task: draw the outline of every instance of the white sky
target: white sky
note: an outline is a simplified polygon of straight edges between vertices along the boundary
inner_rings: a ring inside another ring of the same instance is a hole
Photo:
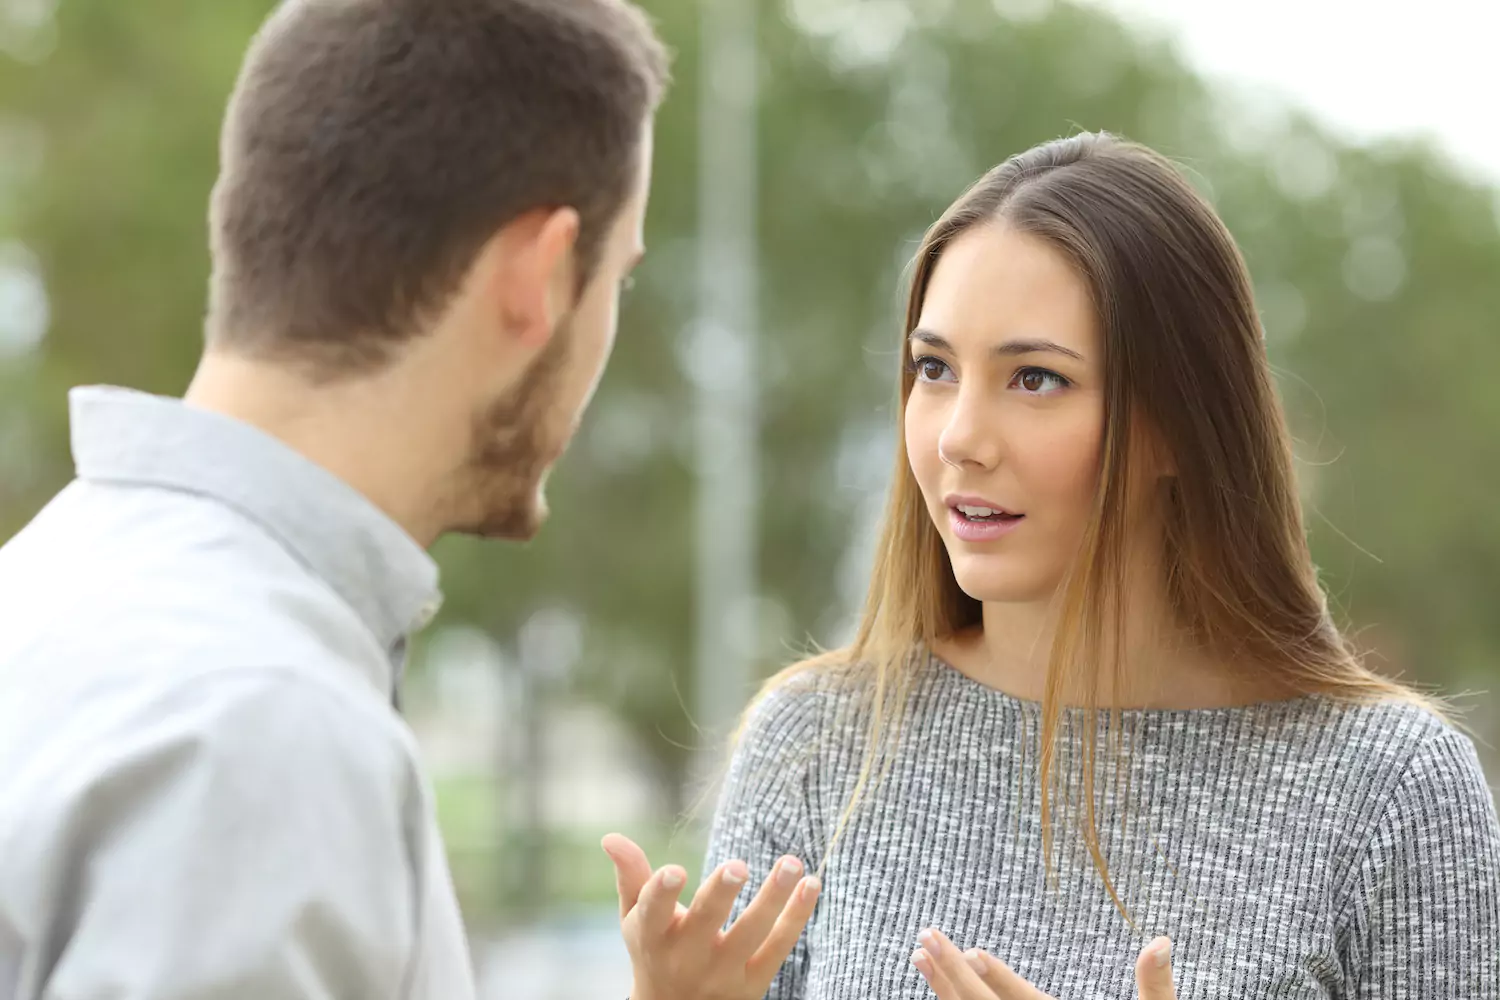
[[[1394,134],[1430,136],[1470,177],[1500,183],[1500,0],[1223,0],[1085,0],[1176,39],[1183,56],[1209,77],[1265,85],[1313,113],[1337,132],[1355,141]]]

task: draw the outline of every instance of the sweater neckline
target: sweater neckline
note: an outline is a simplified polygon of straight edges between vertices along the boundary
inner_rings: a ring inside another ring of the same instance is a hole
[[[1284,699],[1267,700],[1239,705],[1190,708],[1128,707],[1115,710],[1118,717],[1127,722],[1156,721],[1184,723],[1225,721],[1251,716],[1262,717],[1268,714],[1293,713],[1326,701],[1325,695],[1306,694]],[[965,673],[933,651],[927,649],[928,668],[936,672],[938,682],[1017,713],[1040,718],[1043,706],[1041,702],[1021,698],[979,681]],[[1064,715],[1081,716],[1086,710],[1077,705],[1064,708]],[[1102,720],[1110,716],[1110,708],[1100,708],[1099,713]]]

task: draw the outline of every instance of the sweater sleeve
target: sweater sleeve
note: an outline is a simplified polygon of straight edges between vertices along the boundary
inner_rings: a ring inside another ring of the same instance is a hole
[[[1475,1000],[1500,1000],[1500,821],[1471,741],[1452,730],[1445,730],[1419,747],[1385,804],[1364,849],[1346,906],[1348,917],[1346,961],[1355,996],[1361,1000],[1421,1000],[1463,997]]]
[[[810,779],[822,730],[820,719],[820,695],[808,678],[796,677],[769,693],[751,712],[730,763],[719,798],[707,850],[705,875],[727,860],[745,860],[751,875],[731,914],[730,923],[738,918],[754,897],[777,860],[786,854],[799,858],[812,872],[822,860],[810,808]],[[818,918],[816,914],[769,989],[766,1000],[800,1000],[804,997],[810,956],[808,941]]]

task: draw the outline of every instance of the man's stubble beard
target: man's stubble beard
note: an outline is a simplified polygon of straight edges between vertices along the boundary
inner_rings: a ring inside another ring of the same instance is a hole
[[[539,532],[549,513],[540,491],[551,464],[558,458],[563,442],[554,439],[564,430],[554,426],[557,397],[571,352],[571,316],[564,318],[545,349],[507,395],[479,409],[474,418],[470,459],[457,474],[450,498],[460,517],[450,531],[490,539],[528,541]]]

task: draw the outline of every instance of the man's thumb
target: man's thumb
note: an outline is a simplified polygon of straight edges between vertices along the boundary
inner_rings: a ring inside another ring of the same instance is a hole
[[[1158,937],[1149,943],[1138,958],[1136,970],[1139,1000],[1175,1000],[1171,961],[1171,941],[1165,937]]]
[[[644,851],[632,841],[622,835],[612,833],[603,838],[601,846],[615,866],[617,878],[617,888],[620,904],[620,914],[622,919],[634,908],[644,887],[652,875],[652,870]]]

